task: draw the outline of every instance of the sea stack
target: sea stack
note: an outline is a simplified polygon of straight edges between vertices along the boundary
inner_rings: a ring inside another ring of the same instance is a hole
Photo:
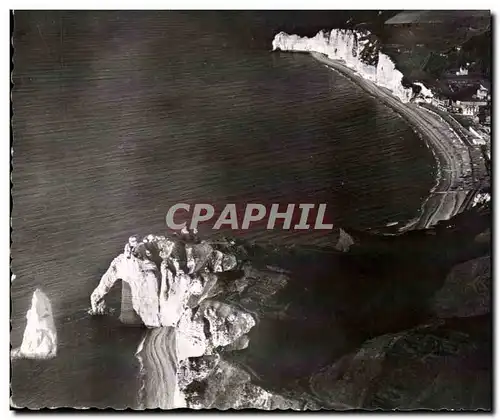
[[[27,323],[20,348],[13,352],[14,357],[37,359],[46,359],[55,357],[57,353],[57,335],[50,300],[40,289],[36,289],[33,294],[31,306],[26,315]]]

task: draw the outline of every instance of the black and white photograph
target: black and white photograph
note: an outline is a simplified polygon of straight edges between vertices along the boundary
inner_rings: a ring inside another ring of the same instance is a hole
[[[211,411],[228,410],[312,412],[325,411],[493,411],[492,175],[493,17],[491,10],[189,10],[10,10],[10,345],[10,410],[66,409]]]

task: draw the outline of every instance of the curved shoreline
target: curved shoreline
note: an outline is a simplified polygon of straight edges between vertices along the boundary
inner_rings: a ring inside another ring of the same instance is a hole
[[[460,211],[470,192],[464,189],[463,178],[471,173],[472,166],[468,149],[460,137],[443,118],[414,103],[403,103],[389,91],[364,78],[341,62],[330,59],[322,53],[309,52],[315,59],[346,77],[370,94],[379,99],[408,121],[408,122],[424,139],[433,152],[438,165],[438,171],[436,184],[431,190],[429,195],[422,205],[420,215],[403,227],[400,231],[430,227],[440,221],[449,219]]]

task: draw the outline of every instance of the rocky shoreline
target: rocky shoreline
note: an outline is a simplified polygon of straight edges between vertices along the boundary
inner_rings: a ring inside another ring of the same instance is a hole
[[[143,368],[142,407],[167,409],[185,407],[195,408],[199,405],[196,401],[197,392],[192,390],[192,382],[206,379],[212,372],[207,367],[223,366],[228,375],[247,378],[243,382],[248,385],[250,378],[235,367],[226,363],[219,357],[220,353],[241,350],[249,344],[247,334],[255,325],[259,316],[257,309],[271,289],[267,288],[265,296],[257,291],[261,286],[254,283],[262,277],[259,271],[237,260],[238,248],[229,242],[223,245],[200,241],[188,242],[183,238],[149,235],[140,241],[135,238],[125,248],[125,252],[114,259],[91,296],[91,314],[102,315],[107,313],[104,297],[117,280],[122,280],[122,301],[120,319],[123,323],[136,324],[141,323],[151,329],[140,344],[137,353]],[[275,288],[283,287],[286,282],[284,274],[268,272],[272,274]],[[270,404],[271,395],[263,389],[256,388],[252,391],[264,399],[262,404]],[[249,292],[244,299],[234,299],[235,295],[240,295]],[[212,362],[208,363],[200,362],[206,359]]]
[[[339,61],[308,49],[317,60],[346,76],[407,119],[435,153],[439,169],[437,183],[423,205],[420,217],[391,236],[339,229],[337,246],[320,250],[295,247],[277,248],[229,240],[215,243],[203,240],[188,232],[179,238],[151,235],[127,243],[123,254],[115,258],[91,297],[93,314],[105,313],[104,296],[116,281],[122,280],[122,303],[120,319],[126,323],[142,323],[150,328],[136,352],[142,367],[141,408],[242,409],[342,410],[355,409],[406,409],[419,408],[490,409],[492,392],[484,385],[492,375],[486,358],[492,341],[486,332],[490,323],[490,295],[491,281],[489,204],[470,198],[478,193],[464,184],[473,164],[466,144],[443,118],[409,100],[409,92],[391,81],[391,72],[367,78]],[[461,395],[462,383],[472,377],[471,393]],[[464,378],[456,372],[459,366],[466,371]],[[446,249],[445,254],[436,254],[437,249]]]
[[[490,241],[489,208],[487,202],[431,228],[389,236],[340,229],[336,247],[315,250],[299,247],[265,247],[242,241],[181,240],[175,237],[149,235],[136,243],[130,255],[121,254],[138,266],[121,283],[130,287],[123,299],[133,301],[140,291],[135,289],[148,280],[148,270],[156,264],[158,308],[148,307],[149,298],[143,308],[133,309],[149,328],[136,353],[142,365],[141,408],[242,409],[343,410],[357,408],[390,408],[409,409],[419,404],[435,408],[440,402],[429,398],[449,387],[451,379],[456,394],[463,377],[441,367],[467,360],[478,382],[473,401],[453,394],[443,407],[489,409],[487,394],[479,385],[489,378],[490,371],[480,363],[488,349],[489,339],[484,332],[489,320],[491,270],[489,254]],[[434,388],[415,400],[412,387],[398,389],[400,400],[390,398],[399,380],[387,360],[398,360],[404,372],[420,369],[414,384],[425,383]],[[91,300],[95,314],[106,313],[99,284]],[[161,315],[162,300],[176,308],[176,321]],[[123,314],[135,305],[122,301],[122,321],[132,318]],[[436,249],[448,249],[447,253],[438,256]],[[436,384],[431,381],[435,375],[440,378]],[[366,388],[375,381],[378,388]],[[449,353],[442,353],[443,345]]]

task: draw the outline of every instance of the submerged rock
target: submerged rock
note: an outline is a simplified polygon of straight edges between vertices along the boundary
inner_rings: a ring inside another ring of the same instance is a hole
[[[339,227],[339,237],[337,242],[334,248],[339,251],[345,252],[349,251],[350,247],[355,243],[353,238],[343,229]]]
[[[27,323],[20,348],[13,351],[11,356],[15,357],[37,359],[46,359],[55,357],[57,354],[57,335],[50,300],[40,289],[36,289],[32,298],[31,306],[26,315]]]

